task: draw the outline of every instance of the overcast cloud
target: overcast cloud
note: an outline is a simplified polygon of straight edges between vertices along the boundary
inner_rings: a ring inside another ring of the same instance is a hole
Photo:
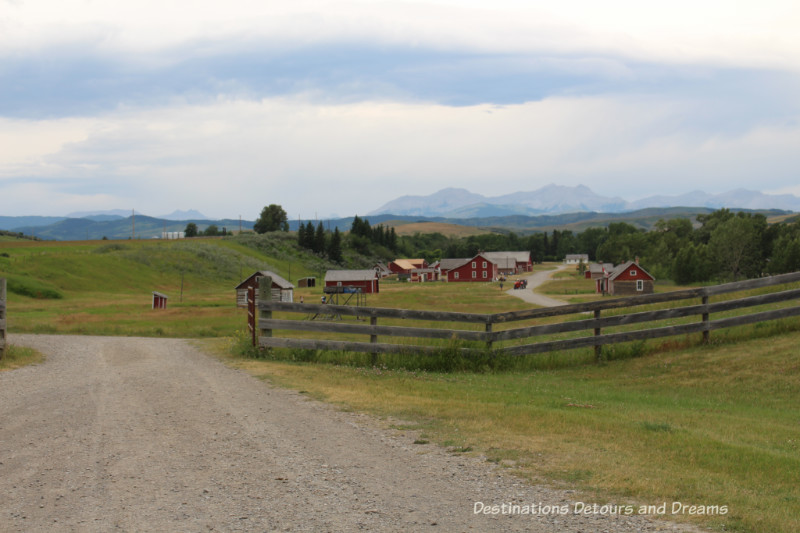
[[[180,209],[196,209],[212,217],[255,218],[265,204],[280,203],[292,218],[366,213],[403,194],[429,194],[446,187],[463,187],[486,196],[533,190],[547,184],[586,185],[597,192],[633,200],[654,194],[678,194],[701,188],[711,193],[743,188],[800,195],[800,9],[794,1],[653,3],[632,1],[446,1],[284,2],[233,0],[225,2],[150,1],[0,0],[0,215],[62,215],[76,211],[127,209],[156,216]]]

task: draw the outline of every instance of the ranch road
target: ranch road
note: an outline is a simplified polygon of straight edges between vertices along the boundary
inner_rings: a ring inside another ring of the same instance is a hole
[[[569,266],[561,264],[555,270],[539,271],[525,277],[528,281],[528,286],[524,289],[513,289],[513,282],[509,282],[510,288],[506,292],[536,306],[548,307],[566,305],[567,302],[546,296],[535,292],[536,288],[550,280],[553,275],[558,272],[566,269]]]
[[[690,527],[642,516],[574,515],[474,515],[474,503],[572,506],[576,494],[524,484],[481,459],[456,455],[433,445],[414,445],[415,434],[386,428],[387,422],[339,410],[295,392],[279,389],[220,363],[182,340],[38,335],[11,335],[10,342],[47,353],[46,363],[0,374],[0,531],[357,531],[517,531],[570,532],[696,531]]]

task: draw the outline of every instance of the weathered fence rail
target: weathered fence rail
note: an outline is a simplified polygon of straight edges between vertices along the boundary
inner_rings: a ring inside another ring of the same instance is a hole
[[[6,343],[6,299],[7,292],[6,287],[6,279],[0,277],[0,359],[2,359],[4,355]]]
[[[800,271],[789,274],[686,290],[495,314],[479,314],[401,309],[286,303],[260,298],[259,347],[272,347],[354,351],[377,353],[418,351],[427,352],[441,350],[441,345],[378,342],[379,337],[455,340],[484,343],[487,348],[511,355],[523,355],[593,346],[598,357],[603,345],[698,333],[707,341],[711,331],[720,329],[790,317],[800,316],[800,305],[712,320],[711,315],[759,306],[800,300],[800,289],[792,288],[776,292],[709,303],[710,297],[800,282]],[[430,327],[378,325],[380,319],[450,323],[483,324],[483,331]],[[328,322],[272,318],[273,312],[310,314],[323,313],[354,317],[366,323]],[[369,335],[369,341],[339,340],[274,336],[274,329],[330,335]],[[699,298],[701,303],[651,311],[635,312],[602,317],[602,311],[614,310],[689,300]],[[675,319],[683,319],[693,316],[701,318],[696,322],[603,334],[604,329]],[[494,326],[544,318],[577,315],[578,319],[555,323],[536,325],[494,331]],[[574,338],[551,340],[497,347],[496,343],[525,340],[543,336],[577,332],[591,330],[591,335]],[[589,313],[593,318],[579,318]],[[467,353],[477,348],[463,348]]]

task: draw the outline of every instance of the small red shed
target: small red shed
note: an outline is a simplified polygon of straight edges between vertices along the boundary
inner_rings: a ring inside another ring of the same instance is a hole
[[[158,292],[153,291],[152,296],[152,309],[167,309],[167,302],[168,296]]]

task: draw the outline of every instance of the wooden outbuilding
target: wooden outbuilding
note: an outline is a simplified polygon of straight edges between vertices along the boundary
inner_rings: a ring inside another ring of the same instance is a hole
[[[248,288],[255,288],[256,299],[258,292],[258,286],[260,278],[268,276],[272,278],[272,299],[275,301],[293,303],[293,295],[294,285],[275,273],[270,271],[257,271],[242,282],[236,288],[236,307],[247,308],[247,298]]]
[[[152,309],[167,309],[167,304],[168,296],[158,292],[154,291],[152,293]]]
[[[338,287],[344,292],[347,288],[358,289],[364,294],[379,293],[379,274],[374,268],[367,270],[328,270],[325,277],[325,289],[334,288]]]
[[[564,260],[564,263],[569,265],[573,264],[577,265],[581,263],[588,264],[589,262],[589,258],[588,254],[567,254]]]
[[[605,279],[605,292],[612,295],[621,296],[643,294],[652,294],[654,291],[654,286],[655,278],[639,265],[637,261],[629,261],[614,268]]]
[[[389,263],[388,268],[392,273],[399,274],[411,274],[411,271],[417,269],[423,269],[428,268],[429,265],[425,259],[397,259]]]
[[[298,280],[298,287],[303,288],[312,288],[316,287],[316,278],[314,277],[305,277]]]

